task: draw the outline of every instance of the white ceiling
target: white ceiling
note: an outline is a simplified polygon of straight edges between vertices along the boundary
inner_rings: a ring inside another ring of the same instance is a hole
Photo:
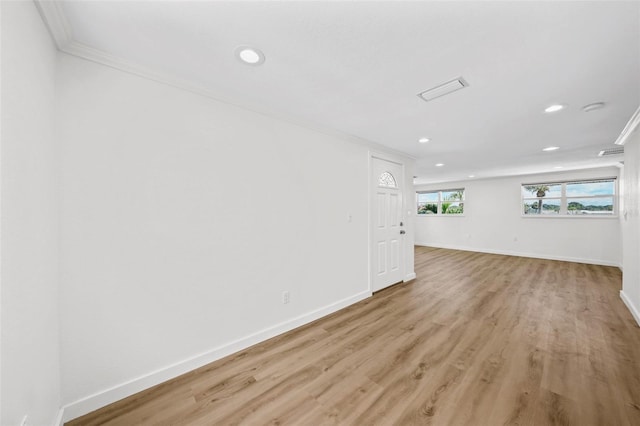
[[[597,158],[598,151],[610,147],[640,103],[640,2],[593,2],[361,2],[252,2],[66,1],[61,3],[73,42],[57,40],[63,50],[133,70],[141,70],[162,79],[204,91],[220,99],[280,117],[378,143],[417,158],[416,183],[466,179],[471,173],[477,178],[569,169],[617,164],[621,157]],[[416,96],[419,92],[461,76],[470,84],[467,88],[427,103]],[[259,67],[243,65],[233,55],[238,45],[251,45],[263,50],[267,61]],[[598,101],[606,102],[606,109],[584,113],[580,107]],[[568,108],[552,115],[542,111],[551,103],[565,103]],[[562,149],[548,153],[540,150],[552,144]],[[427,145],[416,143],[422,135],[432,139]]]

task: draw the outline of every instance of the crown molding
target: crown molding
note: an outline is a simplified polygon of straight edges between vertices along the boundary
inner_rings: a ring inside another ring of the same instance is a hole
[[[614,144],[620,145],[624,145],[628,140],[631,134],[637,129],[640,124],[640,106],[632,116],[620,134]]]
[[[71,27],[66,18],[61,5],[58,1],[44,0],[33,0],[54,41],[59,50],[63,50],[73,39]]]
[[[285,122],[353,143],[415,161],[416,158],[408,154],[363,138],[336,130],[307,120],[266,110],[258,105],[248,104],[240,104],[230,98],[202,86],[197,85],[169,74],[158,72],[78,42],[70,39],[64,46],[59,46],[59,50],[70,55],[106,66],[131,74],[201,96],[274,119]]]
[[[197,85],[169,74],[158,72],[78,42],[73,39],[73,33],[71,27],[66,18],[60,2],[55,0],[34,0],[37,7],[54,40],[58,50],[73,56],[93,62],[179,89],[258,114],[282,121],[373,149],[399,156],[406,159],[415,161],[416,158],[408,154],[366,139],[346,133],[300,118],[268,111],[258,105],[248,105],[240,104],[228,97],[202,86]]]
[[[164,84],[227,103],[233,103],[230,99],[215,93],[203,87],[197,86],[190,82],[175,77],[168,74],[155,71],[149,68],[140,66],[130,61],[118,57],[78,42],[72,39],[61,51],[70,55],[106,66],[150,80]]]

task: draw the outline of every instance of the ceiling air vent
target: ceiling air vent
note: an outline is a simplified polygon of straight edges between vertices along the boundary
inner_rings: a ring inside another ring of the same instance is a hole
[[[448,94],[461,89],[469,86],[467,82],[461,77],[452,80],[447,82],[425,91],[418,94],[419,97],[428,102],[434,99]]]
[[[599,157],[615,155],[620,155],[624,154],[624,149],[623,145],[618,147],[612,148],[600,151],[598,154]]]

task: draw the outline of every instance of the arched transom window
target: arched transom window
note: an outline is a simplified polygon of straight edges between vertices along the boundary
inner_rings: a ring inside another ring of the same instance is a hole
[[[393,175],[387,171],[384,171],[379,177],[379,185],[380,187],[393,188],[397,188],[397,184],[395,179]]]

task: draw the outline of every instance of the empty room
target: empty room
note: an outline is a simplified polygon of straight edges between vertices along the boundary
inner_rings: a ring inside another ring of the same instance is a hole
[[[94,425],[640,425],[640,1],[230,1],[0,0],[0,425],[5,426]]]

